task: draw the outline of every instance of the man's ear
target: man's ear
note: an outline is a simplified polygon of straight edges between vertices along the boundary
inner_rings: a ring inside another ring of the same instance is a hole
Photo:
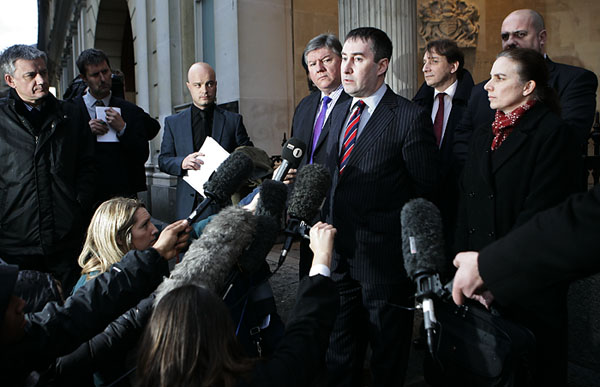
[[[14,77],[9,74],[4,74],[4,79],[6,83],[9,87],[14,88],[16,87],[14,80]]]
[[[383,58],[381,59],[380,59],[377,65],[378,66],[377,73],[378,76],[383,75],[386,73],[389,65],[389,59],[387,58]]]
[[[457,72],[459,67],[459,63],[458,61],[451,64],[451,66],[450,73],[453,74]]]
[[[530,80],[526,82],[523,88],[523,96],[527,96],[531,94],[532,94],[536,87],[536,83],[534,80]]]

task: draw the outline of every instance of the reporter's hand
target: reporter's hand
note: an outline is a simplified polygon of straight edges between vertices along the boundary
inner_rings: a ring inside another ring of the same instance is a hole
[[[287,173],[283,180],[283,183],[286,184],[290,184],[295,182],[297,174],[297,169],[289,169]]]
[[[479,273],[478,266],[478,258],[479,252],[470,252],[464,252],[457,254],[453,262],[454,266],[457,267],[453,283],[452,295],[454,302],[458,305],[462,305],[467,297],[478,301],[488,308],[493,300],[493,296],[491,292],[484,292],[484,283]]]
[[[319,222],[310,228],[310,247],[314,254],[313,260],[312,264],[322,264],[330,268],[331,264],[332,254],[335,235],[337,231],[332,225],[323,222]]]
[[[196,157],[200,156],[206,156],[202,153],[198,152],[194,152],[185,157],[181,165],[183,170],[199,170],[204,161]]]
[[[102,120],[97,119],[93,119],[88,122],[90,127],[91,131],[94,135],[103,135],[107,133],[109,129],[107,123]]]
[[[188,245],[189,233],[191,231],[191,227],[185,219],[183,219],[169,225],[163,229],[153,247],[164,259],[169,260],[176,256]]]
[[[115,110],[111,108],[107,108],[105,112],[106,116],[106,120],[107,124],[118,132],[121,132],[125,126],[125,122],[120,114]]]
[[[253,214],[255,214],[257,206],[258,201],[260,196],[260,192],[259,191],[253,198],[250,203],[247,204],[242,207],[243,208],[248,211],[249,211]]]

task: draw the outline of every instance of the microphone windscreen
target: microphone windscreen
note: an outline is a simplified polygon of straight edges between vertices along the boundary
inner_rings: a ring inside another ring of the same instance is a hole
[[[249,276],[258,271],[265,261],[268,254],[271,250],[276,241],[280,229],[280,225],[278,220],[271,216],[259,215],[261,216],[256,216],[257,222],[256,227],[256,231],[254,239],[248,248],[239,259],[238,262],[241,272]]]
[[[218,294],[222,289],[229,274],[242,254],[252,242],[256,233],[257,218],[245,209],[235,206],[230,206],[218,213],[208,224],[203,231],[201,237],[193,242],[184,256],[183,260],[174,267],[169,278],[165,279],[157,289],[156,305],[165,294],[174,289],[186,285],[191,284],[207,288]]]
[[[306,149],[306,144],[302,141],[296,138],[292,137],[284,145],[282,151],[282,159],[287,160],[289,164],[289,167],[294,169],[298,167],[305,153]]]
[[[206,196],[211,198],[220,204],[224,205],[230,202],[230,198],[245,180],[249,178],[253,170],[254,166],[251,158],[242,152],[235,151],[224,160],[211,176],[209,180],[203,186]]]
[[[331,185],[331,176],[326,167],[320,164],[307,164],[299,172],[290,197],[288,209],[288,216],[302,220],[308,223],[313,221],[316,217]]]
[[[445,264],[443,234],[442,223],[440,213],[438,209],[433,203],[421,198],[417,198],[412,200],[405,204],[401,212],[402,246],[405,271],[412,280],[424,273],[443,273]]]
[[[287,200],[288,190],[287,185],[278,181],[268,179],[262,182],[259,192],[259,197],[255,213],[258,216],[263,215],[270,216],[279,221],[282,219]]]

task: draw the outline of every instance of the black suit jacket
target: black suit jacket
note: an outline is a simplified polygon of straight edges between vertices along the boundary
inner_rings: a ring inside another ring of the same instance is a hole
[[[546,62],[549,72],[549,85],[557,92],[561,107],[561,118],[571,127],[576,139],[580,143],[586,142],[593,123],[596,106],[596,92],[598,85],[597,76],[590,71],[577,67],[553,62],[546,56]],[[458,160],[465,161],[467,153],[469,140],[474,130],[483,124],[493,122],[495,113],[490,107],[484,87],[487,80],[476,85],[471,94],[467,109],[460,123],[456,129],[455,136],[454,152]]]
[[[321,91],[316,91],[302,99],[296,108],[293,118],[291,136],[300,139],[306,144],[307,148],[305,155],[301,161],[299,168],[307,164],[310,159],[311,155],[313,135],[315,121],[318,110],[321,103]],[[316,163],[325,164],[327,160],[327,144],[329,132],[327,122],[325,122],[314,151],[313,162]],[[345,102],[349,97],[343,90],[335,105]],[[330,121],[332,114],[330,113],[327,121]]]
[[[146,190],[145,164],[149,155],[149,149],[148,140],[152,133],[157,133],[160,129],[160,123],[151,117],[138,106],[118,97],[111,97],[109,106],[120,108],[122,117],[126,124],[125,131],[117,143],[107,143],[95,142],[95,154],[97,174],[96,204],[115,196],[135,196],[137,192]],[[81,95],[73,100],[80,107],[89,121],[90,117]],[[91,130],[87,126],[85,130]]]
[[[484,125],[476,129],[471,140],[468,156],[461,181],[461,202],[457,232],[457,247],[458,251],[479,250],[499,238],[507,234],[512,228],[521,224],[528,220],[536,213],[559,203],[575,191],[577,171],[578,148],[573,140],[568,125],[539,102],[521,117],[513,131],[496,151],[490,151],[493,134],[490,126]]]
[[[160,170],[171,175],[177,176],[176,211],[176,219],[184,219],[192,212],[196,191],[182,179],[188,173],[181,168],[182,160],[188,155],[199,150],[193,148],[192,118],[191,107],[177,114],[165,118],[163,137],[161,145],[161,150],[158,160]],[[217,106],[214,110],[212,133],[211,137],[230,153],[234,151],[236,147],[244,145],[252,145],[244,126],[242,116],[238,114],[225,110]]]
[[[339,138],[352,102],[350,98],[334,108],[330,122],[331,126],[328,144],[328,165],[333,177],[326,217],[337,229],[333,267],[333,271],[348,272],[356,280],[373,283],[398,283],[406,277],[403,266],[401,240],[400,212],[404,204],[412,197],[430,195],[438,182],[438,152],[432,128],[432,121],[425,110],[388,89],[356,142],[343,174],[339,176]]]

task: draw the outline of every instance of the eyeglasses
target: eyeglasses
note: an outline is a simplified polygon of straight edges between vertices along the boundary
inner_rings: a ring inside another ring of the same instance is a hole
[[[513,38],[517,39],[521,39],[525,38],[528,34],[528,30],[517,30],[519,31],[509,32],[505,32],[501,34],[501,37],[502,41],[508,41],[511,35],[512,35]]]

